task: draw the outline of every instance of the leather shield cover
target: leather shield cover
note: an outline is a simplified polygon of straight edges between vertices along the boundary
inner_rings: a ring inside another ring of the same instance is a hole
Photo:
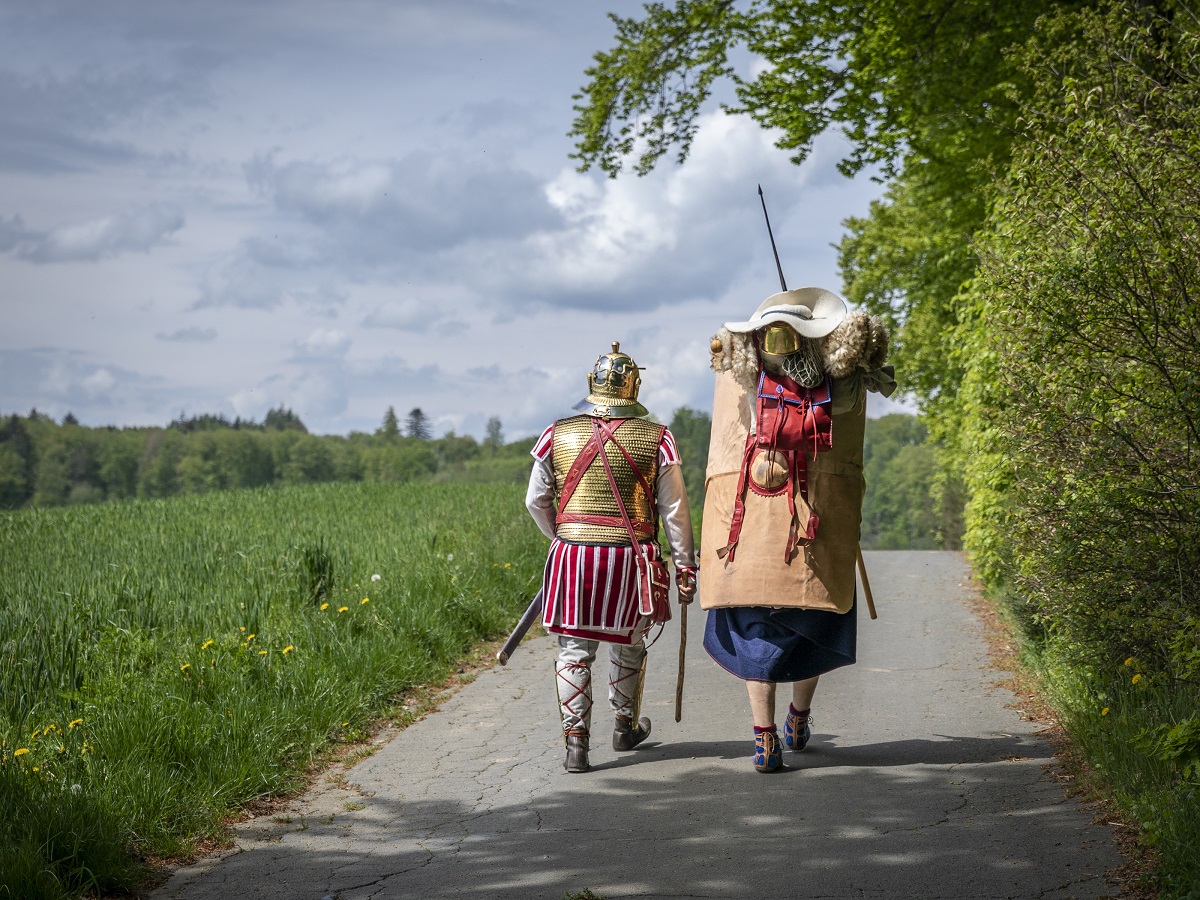
[[[810,545],[796,547],[789,562],[784,559],[791,520],[786,493],[767,497],[748,490],[745,497],[745,517],[734,562],[728,564],[715,553],[727,543],[744,447],[752,422],[753,395],[745,392],[730,372],[716,375],[700,554],[699,597],[702,609],[731,606],[799,607],[845,612],[852,609],[863,490],[862,453],[865,419],[865,401],[851,411],[834,417],[832,450],[809,458],[808,501],[821,519],[816,538]],[[807,524],[810,508],[796,495],[797,514],[802,531]]]

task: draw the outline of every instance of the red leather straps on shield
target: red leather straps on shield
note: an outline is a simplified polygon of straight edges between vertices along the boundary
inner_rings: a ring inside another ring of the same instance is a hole
[[[745,516],[745,496],[748,489],[766,497],[786,493],[790,515],[790,527],[784,557],[789,565],[797,544],[814,541],[820,519],[811,508],[805,533],[800,532],[795,500],[797,490],[807,505],[807,455],[830,450],[832,445],[831,384],[828,378],[817,389],[802,388],[785,375],[771,375],[764,370],[760,372],[756,401],[756,431],[747,436],[731,520],[728,544],[716,553],[727,565],[734,560]],[[774,489],[753,484],[750,470],[758,453],[774,453],[786,469],[786,480]]]
[[[764,370],[760,374],[756,400],[757,444],[779,450],[800,451],[815,454],[832,448],[832,421],[828,408],[831,401],[831,385],[828,376],[818,388],[804,389],[786,375],[772,375]]]

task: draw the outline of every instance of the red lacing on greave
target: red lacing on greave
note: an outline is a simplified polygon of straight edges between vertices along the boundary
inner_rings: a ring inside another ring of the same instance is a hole
[[[609,683],[610,691],[610,701],[615,714],[630,715],[631,713],[637,689],[637,681],[640,676],[641,668],[631,668],[613,662],[610,667]],[[634,679],[632,686],[623,684],[631,678]],[[622,673],[615,679],[611,676],[618,670]],[[627,692],[626,687],[632,688]]]
[[[589,665],[578,663],[567,663],[557,662],[556,667],[556,675],[559,681],[558,693],[564,728],[568,719],[577,719],[582,725],[582,729],[585,735],[593,703],[591,693],[591,674]],[[564,700],[564,686],[572,692]],[[573,728],[574,732],[579,733],[580,728]]]

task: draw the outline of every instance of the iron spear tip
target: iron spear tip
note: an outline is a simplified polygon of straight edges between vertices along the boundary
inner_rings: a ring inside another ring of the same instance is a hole
[[[758,192],[762,197],[763,191],[760,183],[757,186]]]

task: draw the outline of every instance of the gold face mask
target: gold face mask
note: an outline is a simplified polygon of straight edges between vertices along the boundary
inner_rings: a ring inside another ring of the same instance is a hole
[[[761,349],[763,353],[778,357],[790,355],[800,349],[802,338],[793,328],[784,323],[774,323],[761,330]]]

